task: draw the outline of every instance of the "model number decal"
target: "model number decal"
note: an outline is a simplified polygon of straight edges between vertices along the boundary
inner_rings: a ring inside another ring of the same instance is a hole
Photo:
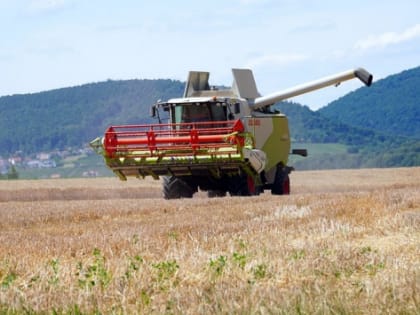
[[[260,119],[250,119],[248,123],[250,127],[251,126],[260,126],[261,124],[261,123]]]

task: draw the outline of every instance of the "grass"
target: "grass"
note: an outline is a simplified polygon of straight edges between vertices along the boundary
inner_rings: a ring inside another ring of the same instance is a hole
[[[0,246],[0,314],[41,313],[73,314],[112,313],[120,314],[147,313],[189,314],[228,313],[263,314],[418,314],[420,310],[420,262],[418,258],[420,239],[420,168],[384,169],[295,172],[291,174],[292,192],[291,196],[271,196],[268,192],[258,197],[230,197],[209,199],[201,192],[190,200],[160,200],[160,183],[155,181],[136,181],[120,182],[114,179],[16,181],[0,183]]]
[[[335,156],[335,155],[347,153],[348,147],[347,145],[336,143],[316,143],[296,142],[292,142],[292,148],[300,149],[299,148],[307,149],[308,153],[308,157],[302,157],[295,155],[290,155],[288,164],[293,165],[300,160],[301,163],[310,160],[322,157],[326,155]],[[310,163],[310,161],[306,163]]]
[[[348,146],[343,144],[335,143],[306,143],[294,142],[292,147],[301,148],[306,148],[310,154],[311,155],[320,155],[328,153],[332,154],[345,153],[347,152]]]
[[[59,176],[62,178],[78,178],[82,177],[84,172],[92,171],[97,172],[97,177],[109,176],[113,176],[113,173],[105,165],[102,157],[97,155],[87,155],[71,156],[61,160],[58,166],[54,168],[29,168],[17,167],[19,178],[24,179],[46,179],[52,176]]]

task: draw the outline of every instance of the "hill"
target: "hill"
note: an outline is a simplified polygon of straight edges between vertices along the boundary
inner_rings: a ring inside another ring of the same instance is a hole
[[[420,139],[420,66],[388,77],[376,82],[369,88],[362,88],[350,93],[319,110],[322,115],[329,118],[349,125],[372,129],[394,136],[405,136]]]
[[[289,126],[293,141],[298,142],[323,143],[339,143],[349,145],[363,145],[377,140],[378,134],[373,130],[350,126],[348,124],[337,121],[324,116],[319,111],[313,111],[306,106],[304,106],[298,103],[288,102],[284,102],[276,104],[276,108],[287,115],[289,119]]]
[[[149,121],[149,106],[159,99],[165,99],[181,95],[185,85],[179,81],[161,80],[148,80],[108,81],[32,94],[18,95],[0,97],[0,125],[2,129],[0,136],[0,155],[4,155],[19,151],[28,153],[60,149],[70,146],[80,147],[99,135],[111,124],[118,124],[143,123]]]
[[[376,167],[407,166],[420,165],[420,122],[418,100],[420,96],[420,67],[389,77],[374,83],[370,88],[361,88],[341,98],[318,111],[312,111],[308,107],[286,101],[275,106],[289,116],[292,139],[295,147],[310,147],[310,157],[303,160],[293,160],[292,164],[301,169]],[[79,148],[103,133],[107,126],[113,124],[150,123],[149,106],[160,99],[164,100],[183,95],[184,83],[179,81],[160,79],[158,80],[146,80],[108,81],[32,94],[18,95],[0,97],[0,125],[2,129],[0,136],[0,156],[4,157],[20,150],[26,155],[32,153],[74,147]]]
[[[410,166],[420,165],[420,142],[416,139],[387,133],[382,130],[376,130],[347,124],[323,115],[320,111],[312,111],[308,107],[295,103],[284,102],[276,104],[276,108],[288,116],[293,147],[307,147],[310,155],[306,158],[292,158],[292,164],[298,169],[321,169],[375,167]]]

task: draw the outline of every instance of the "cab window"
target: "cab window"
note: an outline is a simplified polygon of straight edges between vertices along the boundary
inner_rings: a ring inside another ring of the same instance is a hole
[[[226,120],[226,106],[218,106],[213,103],[199,103],[197,104],[185,104],[176,106],[175,109],[174,122],[177,123],[203,122],[206,121],[222,121]]]

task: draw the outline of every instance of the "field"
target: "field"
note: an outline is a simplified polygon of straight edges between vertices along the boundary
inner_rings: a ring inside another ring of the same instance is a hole
[[[291,196],[273,196],[268,192],[256,197],[231,197],[208,199],[204,193],[199,193],[191,199],[165,201],[161,197],[160,182],[151,180],[120,182],[117,178],[0,181],[0,314],[88,314],[97,313],[134,314],[138,313],[171,314],[233,314],[420,314],[420,168],[339,170],[329,171],[298,171],[291,174],[292,192]]]

